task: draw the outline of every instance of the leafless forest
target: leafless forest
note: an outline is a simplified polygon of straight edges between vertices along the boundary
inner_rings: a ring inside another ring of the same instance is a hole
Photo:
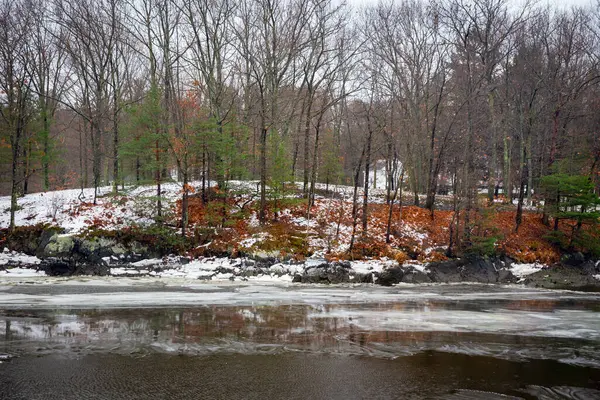
[[[225,193],[230,180],[256,180],[261,222],[271,193],[284,191],[288,182],[302,182],[301,191],[311,204],[317,183],[354,185],[354,215],[361,185],[366,193],[371,187],[363,177],[385,173],[388,204],[397,198],[398,189],[413,193],[414,204],[433,210],[437,194],[451,194],[455,218],[469,227],[469,218],[482,199],[517,203],[517,229],[523,205],[561,200],[548,197],[540,185],[550,175],[585,176],[598,193],[600,161],[600,1],[583,8],[552,9],[540,3],[499,0],[385,1],[359,8],[331,0],[0,0],[0,191],[12,196],[11,211],[16,210],[18,197],[31,191],[112,185],[115,192],[128,185],[145,183],[157,185],[157,215],[161,214],[160,185],[175,178],[183,187],[183,217],[185,222],[189,181],[200,181],[204,200],[211,180]]]

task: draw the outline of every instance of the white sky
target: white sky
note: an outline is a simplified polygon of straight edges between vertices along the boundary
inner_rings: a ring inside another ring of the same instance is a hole
[[[588,5],[595,4],[597,0],[538,0],[540,5],[547,4],[556,8],[567,8],[573,6],[584,6]],[[359,6],[367,4],[375,4],[380,0],[347,0],[348,4],[355,6]]]

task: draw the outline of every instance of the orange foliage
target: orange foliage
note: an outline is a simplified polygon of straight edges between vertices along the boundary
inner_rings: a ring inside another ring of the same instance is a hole
[[[187,184],[186,183],[182,189],[182,193],[184,192],[191,193],[195,193],[195,188],[191,185]]]
[[[549,228],[542,224],[541,217],[538,213],[523,212],[523,221],[517,234],[514,230],[516,213],[515,211],[503,211],[497,212],[493,215],[493,222],[500,230],[504,234],[504,239],[499,242],[498,246],[501,251],[520,262],[533,262],[552,263],[560,260],[560,252],[543,238],[548,234]]]
[[[231,241],[228,246],[235,249],[240,239],[261,232],[268,233],[271,239],[262,240],[260,247],[283,250],[295,248],[299,254],[304,251],[308,253],[317,250],[326,243],[331,252],[327,257],[333,259],[388,257],[402,263],[410,258],[425,262],[446,260],[445,250],[449,242],[450,225],[453,218],[453,210],[435,210],[432,214],[429,210],[414,206],[404,206],[401,213],[397,204],[393,207],[390,243],[385,243],[389,206],[385,204],[369,204],[368,234],[361,232],[361,212],[359,207],[354,247],[351,255],[346,253],[352,229],[352,202],[337,200],[317,199],[310,211],[311,224],[306,224],[306,204],[300,203],[280,209],[279,203],[268,202],[266,213],[268,224],[258,227],[249,228],[247,218],[230,221],[227,235]],[[470,220],[475,222],[473,234],[480,238],[496,237],[496,251],[521,262],[533,262],[552,263],[560,260],[560,250],[545,238],[551,229],[542,224],[540,213],[525,212],[518,233],[514,233],[515,223],[515,210],[504,210],[495,204],[473,212]],[[208,221],[206,217],[207,211],[200,197],[189,197],[189,225],[206,225]],[[567,234],[571,228],[567,222],[561,222],[560,229]],[[246,210],[257,212],[257,202],[251,202]],[[181,213],[181,201],[177,202],[177,212]],[[232,198],[231,207],[240,207]],[[307,246],[300,244],[298,240],[303,241]],[[313,239],[315,244],[307,245]]]
[[[201,224],[205,222],[205,218],[206,212],[204,204],[201,197],[188,197],[188,222],[190,225]],[[178,199],[176,206],[176,213],[180,216],[182,212],[182,200]]]

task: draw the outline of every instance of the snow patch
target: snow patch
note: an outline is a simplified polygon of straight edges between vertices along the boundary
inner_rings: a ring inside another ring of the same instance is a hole
[[[522,280],[527,276],[534,273],[539,271],[545,267],[545,265],[536,263],[515,263],[511,265],[510,271],[517,277]]]
[[[0,277],[7,278],[20,278],[37,277],[46,276],[45,272],[30,268],[20,268],[16,267],[18,268],[13,268],[1,271],[0,272]]]
[[[34,256],[30,256],[23,253],[19,253],[15,251],[11,251],[7,248],[4,248],[3,252],[0,255],[0,266],[5,265],[37,265],[41,263],[40,259]]]

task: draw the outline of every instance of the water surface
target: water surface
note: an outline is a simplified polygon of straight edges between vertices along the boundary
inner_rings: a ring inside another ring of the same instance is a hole
[[[2,287],[0,291],[0,354],[10,355],[11,359],[0,364],[0,398],[28,399],[243,398],[427,398],[472,399],[517,398],[532,399],[600,399],[600,295],[481,285],[444,285],[385,288],[370,287],[244,286],[218,285],[166,287],[152,289],[69,284]],[[101,300],[109,298],[108,307]]]

